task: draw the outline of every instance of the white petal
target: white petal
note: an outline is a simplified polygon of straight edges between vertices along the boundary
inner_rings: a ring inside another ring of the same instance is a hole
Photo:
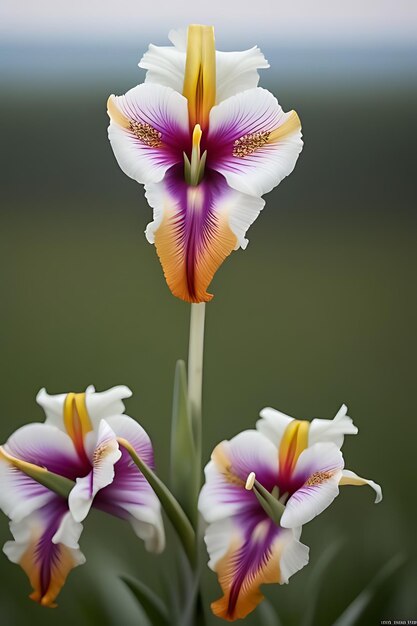
[[[117,415],[123,413],[125,409],[123,400],[132,396],[132,392],[128,387],[123,385],[116,386],[102,392],[96,392],[94,386],[90,385],[86,390],[86,405],[90,419],[93,425],[98,427],[101,420],[113,415]],[[54,426],[66,432],[64,421],[64,404],[68,393],[49,395],[44,387],[38,393],[36,399],[37,403],[43,408],[46,418],[45,424]]]
[[[217,103],[248,89],[256,88],[259,82],[259,78],[258,69],[269,68],[269,64],[262,53],[257,46],[247,50],[236,52],[216,52],[216,63]]]
[[[256,422],[256,429],[267,437],[279,448],[280,442],[287,427],[294,418],[291,417],[280,411],[274,409],[270,407],[266,407],[260,411],[260,415],[261,419]]]
[[[288,528],[301,526],[311,520],[327,508],[339,493],[339,484],[344,464],[342,454],[336,445],[331,443],[318,443],[302,452],[297,462],[294,472],[294,482],[299,482],[302,486],[291,496],[286,504],[284,513],[281,519],[281,525]]]
[[[347,485],[360,486],[367,485],[371,487],[376,493],[375,503],[379,503],[382,499],[382,490],[380,485],[371,480],[363,478],[359,476],[353,472],[349,470],[343,470],[342,476],[339,485]]]
[[[113,482],[115,473],[114,466],[121,457],[121,453],[116,438],[115,434],[105,420],[101,420],[96,443],[92,456],[93,470],[86,476],[77,478],[76,484],[70,493],[68,501],[70,510],[74,518],[78,522],[83,521],[87,515],[91,507],[93,500],[98,492]],[[94,435],[92,431],[89,435]]]
[[[183,163],[183,151],[188,149],[189,132],[187,100],[182,95],[170,88],[156,84],[141,84],[128,91],[124,96],[112,96],[109,100],[109,113],[111,120],[108,130],[110,142],[119,165],[125,174],[142,184],[161,181],[167,169],[178,163]],[[116,118],[121,115],[123,120],[141,124],[149,125],[153,131],[160,134],[160,145],[155,145],[148,144],[143,141],[128,127],[122,125]]]
[[[258,69],[268,68],[269,64],[260,50],[256,46],[248,50],[231,52],[216,51],[216,99],[217,103],[240,92],[257,86],[259,81]],[[151,44],[139,63],[139,67],[147,70],[145,82],[154,83],[172,88],[182,94],[184,80],[186,56],[187,34],[185,30],[171,31],[169,37],[174,46],[161,47]]]
[[[298,118],[294,112],[284,113],[275,97],[265,89],[258,88],[245,91],[229,98],[213,108],[210,113],[210,125],[208,137],[211,146],[223,146],[215,158],[210,157],[213,151],[208,150],[209,165],[225,176],[229,186],[249,195],[260,196],[270,191],[292,172],[302,148],[301,129]],[[277,130],[282,129],[282,135],[276,140],[268,141],[245,156],[234,155],[235,142],[245,137],[262,133],[270,133],[272,138]]]
[[[79,541],[83,528],[82,524],[76,522],[70,512],[68,511],[62,519],[58,529],[52,538],[52,542],[55,544],[61,543],[72,549],[77,550],[79,549]]]
[[[303,568],[309,561],[309,547],[300,542],[301,528],[293,528],[294,534],[292,539],[287,535],[283,535],[282,542],[282,547],[280,565],[282,583],[288,583],[291,576]]]
[[[86,405],[90,418],[94,423],[95,425],[99,425],[101,420],[109,418],[111,416],[118,415],[124,413],[125,409],[123,400],[132,397],[132,391],[126,385],[119,385],[102,392],[96,392],[94,387],[86,389]]]
[[[317,418],[312,420],[309,432],[309,445],[312,445],[318,442],[333,442],[340,448],[342,447],[344,440],[344,436],[350,434],[357,434],[358,428],[354,425],[352,420],[347,414],[347,406],[343,404],[336,415],[333,420],[319,419]]]

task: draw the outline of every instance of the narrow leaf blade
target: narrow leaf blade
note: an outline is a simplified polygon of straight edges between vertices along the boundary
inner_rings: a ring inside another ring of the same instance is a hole
[[[169,614],[167,608],[161,599],[146,585],[141,581],[128,576],[122,575],[120,578],[133,594],[140,604],[151,623],[155,626],[170,626]]]

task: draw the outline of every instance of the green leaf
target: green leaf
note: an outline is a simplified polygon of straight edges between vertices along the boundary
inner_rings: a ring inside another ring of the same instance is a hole
[[[75,485],[75,482],[63,476],[49,471],[45,468],[16,458],[10,455],[0,446],[0,457],[8,463],[42,485],[66,499],[68,498],[70,492]]]
[[[318,605],[319,595],[325,581],[325,576],[328,568],[340,551],[343,544],[343,540],[339,540],[334,542],[327,546],[320,556],[311,572],[308,585],[306,590],[306,594],[307,601],[306,606],[303,612],[303,616],[301,622],[301,626],[315,626],[316,623],[315,618],[317,603]]]
[[[159,499],[164,510],[176,531],[181,541],[188,558],[191,564],[195,564],[196,558],[196,539],[194,530],[188,518],[180,505],[168,488],[142,459],[138,455],[133,447],[128,441],[123,438],[117,438],[120,445],[125,448],[138,468],[142,473],[152,488]]]
[[[372,600],[379,588],[407,561],[403,555],[398,554],[385,564],[368,585],[359,594],[334,623],[333,626],[353,626],[361,616]]]
[[[199,479],[198,460],[193,435],[190,406],[188,398],[186,366],[184,362],[179,360],[176,365],[174,384],[173,404],[171,428],[171,489],[194,526],[196,527],[198,517],[197,512],[197,502],[199,487]]]
[[[138,601],[152,624],[155,626],[170,626],[171,622],[169,618],[169,613],[167,608],[161,599],[146,585],[141,581],[128,576],[123,575],[119,577],[131,591]]]

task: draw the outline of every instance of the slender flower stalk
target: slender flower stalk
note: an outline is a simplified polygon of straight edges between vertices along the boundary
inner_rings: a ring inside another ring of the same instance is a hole
[[[202,425],[202,397],[203,375],[204,345],[205,319],[205,303],[191,304],[188,363],[188,396],[190,405],[193,430],[197,450],[197,454],[201,461]]]

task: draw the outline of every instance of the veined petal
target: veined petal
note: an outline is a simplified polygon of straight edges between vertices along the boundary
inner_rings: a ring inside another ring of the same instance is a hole
[[[261,584],[276,583],[286,583],[292,574],[298,571],[308,563],[308,548],[299,542],[300,529],[289,530],[277,526],[259,511],[257,515],[249,516],[242,514],[210,524],[206,532],[205,539],[210,557],[209,565],[217,574],[224,596],[211,605],[214,615],[229,621],[245,618],[264,598],[259,588]]]
[[[248,476],[251,472],[255,472],[257,480],[270,492],[276,484],[278,471],[278,461],[276,448],[269,440],[255,430],[248,430],[240,433],[228,441],[224,441],[217,445],[212,454],[211,459],[205,469],[205,476],[206,480],[199,497],[199,509],[205,520],[210,523],[245,511],[249,517],[252,511],[262,511],[254,493],[245,489],[245,484]]]
[[[382,490],[380,485],[371,480],[363,478],[359,476],[353,472],[349,470],[343,470],[341,480],[340,478],[339,485],[346,485],[361,486],[368,485],[374,490],[376,495],[375,499],[375,503],[379,503],[382,499]]]
[[[85,562],[85,558],[79,549],[78,540],[82,530],[82,526],[73,520],[64,500],[55,495],[52,501],[18,522],[12,520],[10,528],[15,540],[7,542],[3,549],[5,553],[11,561],[20,565],[27,575],[33,588],[30,598],[44,606],[52,607],[56,606],[55,600],[63,585],[71,569]]]
[[[333,420],[328,420],[316,418],[312,420],[309,433],[309,445],[313,445],[314,443],[327,441],[335,443],[340,448],[342,447],[345,435],[354,435],[358,433],[358,428],[354,425],[352,420],[347,414],[347,407],[344,403],[340,408]]]
[[[149,484],[133,462],[127,451],[122,447],[120,460],[116,464],[114,468],[115,474],[112,483],[98,492],[94,501],[94,506],[129,521],[137,535],[144,540],[146,549],[155,552],[161,552],[165,545],[165,538],[160,505],[159,501]],[[149,437],[143,428],[134,420],[127,416],[121,415],[111,417],[107,420],[108,424],[117,437],[125,438],[133,447],[142,460],[153,469],[154,463],[152,445]]]
[[[184,181],[181,168],[172,168],[161,183],[146,186],[146,196],[154,211],[154,221],[147,226],[146,235],[150,243],[155,243],[168,285],[174,295],[186,301],[195,302],[209,301],[213,296],[206,291],[217,269],[228,255],[240,245],[245,248],[247,242],[244,237],[248,227],[256,218],[264,204],[263,200],[239,193],[229,187],[223,177],[215,172],[206,171],[203,181],[197,187],[190,186]]]
[[[86,441],[88,447],[94,446],[90,453],[91,462],[93,467],[90,473],[83,477],[77,478],[76,483],[69,496],[68,502],[70,510],[74,518],[78,522],[83,521],[87,515],[91,507],[94,498],[100,489],[102,489],[112,483],[115,473],[114,466],[121,457],[121,452],[118,445],[115,434],[105,420],[102,420],[100,424],[97,437],[94,432],[88,435],[94,435],[96,442]]]
[[[8,440],[4,446],[4,451],[13,457],[41,467],[65,477],[74,480],[82,468],[70,437],[53,426],[42,424],[29,424],[18,429]],[[18,469],[0,454],[0,507],[8,517],[17,522],[54,499],[57,495],[34,480]]]
[[[338,447],[332,443],[318,443],[303,451],[299,457],[293,475],[293,484],[296,488],[286,504],[281,520],[281,526],[288,528],[300,527],[311,520],[327,508],[339,493],[339,483],[344,465],[343,457]]]
[[[233,52],[224,52],[216,51],[216,99],[217,103],[244,90],[254,88],[258,85],[259,79],[258,69],[268,68],[269,64],[260,50],[256,46],[248,50]],[[171,31],[168,36],[174,46],[159,47],[151,44],[139,63],[139,67],[147,70],[145,82],[150,83],[155,83],[173,88],[179,93],[183,93],[187,39],[187,33],[185,29],[180,31]]]
[[[110,96],[108,103],[108,112],[111,122],[108,130],[110,142],[119,165],[125,174],[140,183],[160,182],[168,168],[177,163],[183,163],[183,152],[189,148],[189,138],[187,100],[180,94],[170,88],[154,84],[140,84],[129,91],[123,96]]]
[[[208,152],[207,165],[224,175],[230,186],[244,193],[256,196],[260,196],[272,190],[281,180],[292,172],[302,147],[300,120],[295,112],[284,113],[275,97],[265,89],[257,88],[242,92],[222,102],[210,111],[210,127],[208,137]]]

